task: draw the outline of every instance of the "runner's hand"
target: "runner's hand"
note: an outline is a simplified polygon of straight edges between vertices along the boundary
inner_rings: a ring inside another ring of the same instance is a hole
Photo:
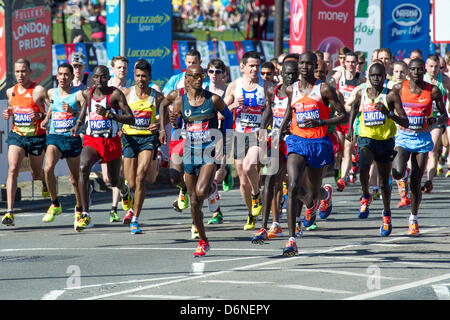
[[[64,111],[67,112],[75,114],[76,112],[73,108],[69,107],[71,106],[65,102],[62,102],[62,106]]]
[[[9,120],[10,116],[11,118],[12,113],[10,108],[8,108],[3,111],[3,116],[4,120]]]
[[[173,128],[177,129],[178,127],[178,119],[177,115],[172,112],[169,111],[169,120],[171,123],[173,127]]]
[[[352,132],[349,131],[346,135],[345,137],[347,141],[348,140],[350,142],[352,142],[354,138],[354,134],[352,130]]]
[[[159,140],[162,145],[166,145],[167,143],[167,136],[165,130],[161,130],[163,131],[159,131]]]
[[[107,113],[107,109],[102,106],[98,104],[94,105],[96,106],[96,113],[101,116],[104,117],[105,117]]]
[[[33,110],[31,111],[29,111],[28,114],[30,118],[30,119],[34,121],[35,120],[41,119],[40,113],[36,112]]]

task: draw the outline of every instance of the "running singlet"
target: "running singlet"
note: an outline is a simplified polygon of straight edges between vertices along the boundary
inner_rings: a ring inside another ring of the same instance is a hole
[[[266,101],[264,89],[264,80],[260,78],[256,88],[252,91],[246,91],[243,87],[242,78],[239,78],[236,83],[235,93],[235,97],[239,97],[242,93],[244,97],[244,104],[238,107],[233,110],[234,119],[233,128],[236,132],[247,133],[257,132],[260,129],[262,121],[262,116],[265,107]]]
[[[76,97],[78,90],[72,88],[72,92],[66,97],[62,98],[60,96],[60,89],[59,87],[54,90],[54,92],[51,103],[51,112],[52,110],[49,134],[58,134],[62,135],[71,136],[70,130],[73,128],[77,121],[77,117],[74,113],[65,111],[62,104],[63,102],[69,105],[73,110],[77,112],[79,111],[76,100]]]
[[[353,90],[358,86],[359,78],[359,74],[358,72],[352,80],[346,80],[345,75],[345,71],[343,71],[341,76],[337,84],[337,88],[342,94],[344,98],[344,101],[348,101],[347,100],[350,96]]]
[[[185,124],[186,136],[186,143],[192,148],[205,148],[214,144],[213,134],[211,133],[211,129],[218,129],[218,119],[216,110],[212,101],[212,93],[208,91],[204,91],[205,98],[202,105],[194,107],[189,104],[187,94],[182,95],[182,117]]]
[[[375,108],[375,105],[379,102],[383,103],[388,109],[387,98],[387,93],[389,89],[385,86],[380,94],[374,99],[370,99],[367,95],[367,86],[363,83],[361,91],[361,107],[359,136],[370,138],[376,140],[387,140],[395,136],[397,129],[395,123],[392,119],[387,117]]]
[[[281,85],[279,85],[274,89],[273,100],[272,110],[273,118],[272,128],[272,132],[280,130],[281,124],[285,115],[285,113],[288,107],[288,97],[282,98],[278,97],[277,93]]]
[[[128,135],[149,135],[154,134],[148,128],[150,125],[155,123],[156,119],[156,110],[157,112],[155,90],[151,89],[149,97],[145,100],[140,100],[137,96],[135,90],[135,86],[130,88],[130,97],[128,103],[135,119],[135,124],[133,125],[124,124],[122,127],[123,132]]]
[[[447,91],[443,84],[442,79],[442,75],[438,73],[436,81],[436,86],[440,89],[441,93],[442,93],[444,106],[446,105],[447,97]],[[440,116],[440,113],[438,109],[437,108],[435,101],[432,101],[433,110],[432,110],[434,118]],[[430,78],[427,73],[424,76],[424,81],[428,83],[432,84],[432,80]]]
[[[414,131],[425,132],[430,130],[430,126],[426,123],[425,119],[431,115],[432,111],[432,103],[431,92],[432,88],[431,84],[425,82],[425,87],[420,94],[415,94],[410,92],[409,85],[410,81],[408,80],[403,82],[402,87],[402,94],[401,96],[402,104],[409,121],[409,127],[407,128],[399,127],[400,130],[409,131]]]
[[[86,130],[86,134],[95,137],[111,138],[116,136],[119,129],[117,122],[110,119],[104,117],[96,113],[96,105],[100,105],[108,110],[113,113],[118,113],[118,109],[113,108],[109,103],[110,96],[115,89],[114,87],[109,87],[109,93],[99,100],[93,99],[93,92],[95,87],[90,89],[87,109],[86,122],[87,127]]]
[[[298,88],[299,82],[294,83],[293,86],[292,102],[291,106],[292,110],[292,118],[290,130],[293,135],[305,138],[321,138],[327,135],[328,126],[320,126],[313,128],[306,128],[304,122],[305,119],[320,120],[325,120],[330,118],[330,108],[324,104],[322,98],[320,90],[322,82],[320,79],[317,79],[309,94],[303,95]]]
[[[33,97],[33,91],[36,84],[32,83],[29,88],[20,94],[18,91],[18,83],[14,86],[11,99],[9,103],[11,109],[13,113],[13,118],[12,131],[22,136],[36,136],[45,134],[46,130],[42,129],[40,125],[43,119],[38,119],[33,121],[28,114],[28,112],[33,111],[40,113],[45,113],[45,105],[39,106],[34,102]]]

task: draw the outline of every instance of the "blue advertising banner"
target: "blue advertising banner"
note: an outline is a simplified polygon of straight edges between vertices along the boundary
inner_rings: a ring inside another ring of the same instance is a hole
[[[113,57],[120,54],[120,0],[106,0],[106,11],[107,13],[106,18],[107,22],[106,27],[106,41],[107,57],[110,65],[110,63]]]
[[[396,58],[400,60],[408,56],[413,49],[418,48],[425,52],[428,50],[430,39],[429,29],[430,15],[430,4],[429,0],[399,0],[397,1],[383,1],[382,30],[382,47],[388,47]]]
[[[172,8],[171,1],[147,0],[130,0],[126,2],[126,56],[130,63],[127,79],[130,83],[134,83],[133,74],[133,67],[136,61],[140,59],[145,59],[152,65],[152,82],[156,84],[162,88],[172,74]]]

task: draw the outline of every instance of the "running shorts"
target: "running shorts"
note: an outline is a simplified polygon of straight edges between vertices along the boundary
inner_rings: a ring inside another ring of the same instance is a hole
[[[82,148],[82,142],[80,137],[67,136],[55,134],[48,134],[47,137],[47,146],[52,145],[56,146],[62,154],[62,159],[67,158],[73,158],[77,157],[81,154]]]
[[[158,137],[158,134],[146,135],[132,135],[122,134],[121,139],[123,156],[126,158],[136,158],[141,151],[148,150],[156,150],[160,145]],[[153,154],[157,156],[157,151]]]
[[[360,167],[363,167],[364,158],[364,154],[361,152],[364,147],[368,149],[373,153],[375,162],[387,163],[393,161],[397,153],[394,149],[395,145],[395,141],[393,137],[387,140],[377,140],[365,137],[359,137],[357,142],[358,148]]]
[[[321,138],[305,138],[301,137],[291,134],[286,138],[287,151],[288,157],[290,153],[299,154],[305,158],[307,165],[313,168],[321,168],[333,163],[334,161],[333,145],[329,137],[325,136]]]
[[[434,144],[432,140],[431,133],[427,131],[428,132],[419,132],[411,131],[397,130],[397,133],[395,137],[395,147],[401,147],[409,152],[416,153],[426,153],[433,150]]]
[[[119,135],[111,138],[97,137],[93,137],[87,134],[83,136],[84,147],[89,146],[97,151],[101,158],[100,163],[107,163],[122,157],[122,153],[121,143]]]
[[[12,131],[10,131],[9,135],[6,142],[10,145],[15,145],[25,150],[25,156],[31,155],[36,156],[41,155],[46,148],[46,135],[30,136],[22,136]]]

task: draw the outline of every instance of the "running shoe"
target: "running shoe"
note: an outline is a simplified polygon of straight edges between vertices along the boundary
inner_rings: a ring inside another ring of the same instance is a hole
[[[195,225],[193,224],[192,223],[191,230],[191,238],[192,240],[197,239],[199,239],[200,238],[199,233]]]
[[[265,241],[269,239],[268,234],[265,228],[261,228],[255,235],[252,239],[251,242],[254,244],[264,244],[264,240]]]
[[[423,188],[422,186],[422,191],[425,193],[430,194],[433,189],[433,185],[431,181],[429,180],[427,180],[424,184]]]
[[[189,204],[189,197],[187,191],[183,192],[183,191],[181,188],[179,194],[177,201],[178,208],[182,211],[183,210],[187,208],[188,208]]]
[[[223,222],[223,216],[221,212],[220,207],[217,212],[215,212],[211,219],[208,222],[208,224],[222,224]]]
[[[210,248],[209,241],[205,241],[201,239],[200,239],[198,243],[197,248],[193,255],[193,257],[201,257],[206,255],[206,252],[208,252]]]
[[[277,223],[273,223],[269,230],[268,234],[268,238],[270,239],[279,238],[277,237],[282,237],[283,235],[281,226]]]
[[[110,218],[110,223],[116,222],[120,222],[121,220],[117,213],[117,210],[112,209],[109,214]]]
[[[244,230],[254,230],[255,228],[256,217],[250,216],[248,216],[246,224],[244,226]]]
[[[336,183],[341,177],[341,173],[340,169],[334,169],[334,179]]]
[[[351,169],[348,177],[348,183],[354,184],[356,181],[356,175]]]
[[[410,170],[408,167],[406,170],[406,178],[401,179],[397,181],[397,183],[399,194],[401,198],[406,197],[408,197],[409,191],[409,186],[408,181]]]
[[[54,221],[55,217],[56,216],[61,214],[62,212],[62,207],[60,203],[58,207],[57,207],[53,204],[51,204],[51,205],[44,216],[42,221],[45,223],[49,223]]]
[[[397,204],[397,207],[401,208],[402,207],[409,207],[411,202],[411,200],[407,197],[403,197],[399,200],[401,201]]]
[[[121,195],[122,201],[122,206],[124,211],[128,211],[132,208],[133,204],[133,200],[129,186],[127,181],[125,181],[125,183],[127,187],[127,191],[125,195]]]
[[[382,225],[380,228],[380,234],[382,237],[386,237],[390,235],[392,230],[391,216],[384,216],[384,214],[382,218],[383,222]]]
[[[381,194],[378,187],[377,188],[373,188],[372,192],[372,196],[373,200],[377,200],[380,199],[381,195]]]
[[[319,214],[320,218],[325,219],[329,216],[332,210],[332,187],[330,184],[326,184],[325,186],[324,184],[324,189],[326,189],[328,191],[329,195],[329,199],[325,201],[326,200],[321,200],[320,203],[320,207]]]
[[[14,214],[10,212],[7,212],[2,219],[2,224],[6,225],[7,226],[14,226]]]
[[[76,217],[75,226],[75,230],[78,232],[80,232],[87,228],[88,228],[91,223],[91,218],[89,214],[87,213],[82,213],[81,215]]]
[[[290,239],[285,245],[285,248],[283,248],[283,256],[294,256],[298,254],[298,248],[296,243],[295,240]]]
[[[123,219],[123,224],[131,224],[133,216],[134,216],[134,212],[132,208],[130,209],[129,209]]]
[[[419,230],[418,221],[416,220],[409,220],[408,233],[410,235],[415,236],[413,235],[417,235],[421,232]]]
[[[130,224],[130,228],[131,234],[141,234],[142,232],[142,231],[139,227],[138,222],[135,221]]]
[[[344,190],[345,186],[345,182],[343,178],[339,178],[341,179],[338,179],[336,183],[337,183],[337,191],[342,192]]]
[[[233,187],[234,183],[234,179],[232,175],[232,169],[231,165],[227,164],[226,167],[227,174],[225,178],[222,183],[222,187],[224,192],[227,192]]]
[[[448,167],[447,172],[445,176],[446,178],[450,177],[450,167],[449,169]]]
[[[316,214],[318,209],[320,205],[320,203],[318,200],[314,200],[313,203],[314,203],[312,208],[305,208],[305,210],[303,222],[304,227],[307,228],[313,225],[316,219]]]
[[[364,198],[366,197],[362,196],[360,201],[361,205],[359,210],[358,217],[360,219],[366,219],[369,215],[370,212],[369,207],[373,200],[372,195],[369,195],[369,198]]]
[[[45,198],[49,198],[50,194],[47,186],[43,185],[42,186],[42,197]]]
[[[178,197],[173,203],[172,205],[174,210],[177,212],[183,212],[181,211],[183,210],[179,209],[178,204]]]
[[[438,164],[437,167],[436,172],[436,176],[440,176],[443,172],[444,170],[442,165],[440,164]]]
[[[297,222],[296,228],[295,233],[296,231],[296,237],[299,238],[303,236],[302,225],[301,227],[301,222]]]
[[[210,212],[215,212],[218,210],[220,203],[220,198],[217,181],[215,180],[213,181],[214,189],[213,193],[209,196],[208,201],[208,207]]]
[[[259,191],[257,195],[251,195],[252,203],[252,214],[255,218],[256,217],[261,213],[262,207],[262,201],[261,194]]]

